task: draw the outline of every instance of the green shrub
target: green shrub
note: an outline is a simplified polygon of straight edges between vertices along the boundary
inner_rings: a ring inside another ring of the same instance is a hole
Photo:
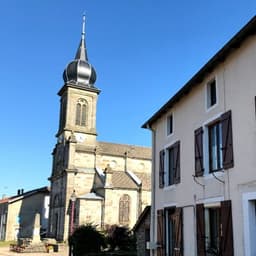
[[[112,225],[106,229],[106,238],[108,245],[109,243],[110,248],[112,251],[116,249],[122,250],[126,250],[130,251],[135,250],[136,246],[136,241],[134,236],[130,230],[126,227],[114,225]]]
[[[104,236],[95,228],[97,227],[91,224],[86,224],[88,225],[83,225],[77,228],[74,232],[69,238],[69,246],[71,246],[73,251],[73,255],[76,256],[82,256],[87,254],[88,253],[97,253],[101,251],[101,247],[105,247],[105,243]]]

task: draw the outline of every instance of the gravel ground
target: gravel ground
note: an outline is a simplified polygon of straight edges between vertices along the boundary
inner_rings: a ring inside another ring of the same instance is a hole
[[[65,247],[61,249],[62,250],[58,252],[44,253],[20,253],[9,251],[9,247],[0,247],[0,256],[18,256],[16,255],[23,256],[68,256],[68,247]]]

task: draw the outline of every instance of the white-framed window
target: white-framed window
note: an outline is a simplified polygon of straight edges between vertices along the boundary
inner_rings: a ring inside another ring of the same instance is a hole
[[[164,241],[165,247],[165,255],[167,256],[180,255],[183,253],[183,213],[182,208],[171,207],[169,208],[165,208],[164,211],[164,227],[165,233],[164,237],[165,243]]]
[[[173,255],[174,247],[175,228],[174,222],[172,218],[172,214],[175,212],[175,208],[170,208],[165,210],[165,225],[166,230],[165,234],[166,238],[166,255]]]
[[[168,115],[166,120],[167,130],[167,135],[169,135],[173,134],[173,114],[169,114],[171,115]]]
[[[213,172],[221,170],[223,167],[222,147],[222,126],[221,122],[217,120],[216,122],[212,124],[207,127],[208,131],[208,138],[209,158],[209,172]]]
[[[177,142],[173,144],[173,145],[166,149],[166,160],[167,164],[166,169],[167,167],[166,174],[166,183],[165,181],[166,186],[171,186],[171,185],[180,183],[180,143],[178,140]]]
[[[209,208],[205,208],[204,214],[205,214],[205,244],[207,255],[219,255],[220,247],[220,207],[211,207]]]
[[[256,192],[251,192],[243,194],[243,209],[244,215],[243,213],[244,219],[244,234],[245,252],[245,256],[255,255],[256,253],[256,246],[255,242],[256,232]]]
[[[228,252],[230,255],[234,255],[233,248],[233,231],[232,204],[230,200],[218,202],[207,204],[196,204],[196,214],[197,246],[197,254],[210,256],[217,255],[224,255]]]
[[[211,108],[212,107],[217,104],[217,91],[216,80],[215,78],[211,80],[207,83],[206,88],[206,96],[207,94],[206,101],[207,109]]]
[[[212,173],[224,169],[224,170],[232,168],[234,165],[233,144],[232,133],[232,123],[231,110],[230,110],[222,114],[209,121],[194,131],[195,153],[195,176],[202,176],[205,174]]]

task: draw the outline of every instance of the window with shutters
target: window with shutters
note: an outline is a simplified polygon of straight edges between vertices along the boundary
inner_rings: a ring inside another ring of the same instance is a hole
[[[125,194],[120,198],[119,203],[119,223],[122,225],[128,225],[130,220],[129,216],[130,214],[130,196],[126,194]]]
[[[232,168],[234,165],[233,149],[232,128],[232,124],[231,111],[228,111],[223,114],[216,120],[212,122],[204,127],[197,128],[194,132],[194,145],[195,167],[195,176],[198,177],[208,173],[219,171],[219,170]]]
[[[231,202],[230,200],[224,201],[214,204],[217,206],[207,207],[207,205],[201,204],[196,205],[197,239],[197,256],[208,256],[219,255],[226,256],[233,255],[233,238],[232,215],[232,211]]]
[[[173,207],[174,208],[169,208],[165,209],[165,251],[167,256],[179,256],[183,255],[182,253],[183,249],[182,230],[182,209]]]
[[[162,209],[158,209],[157,212],[157,256],[165,256],[165,252],[164,237],[165,229],[164,231],[165,226],[164,215],[164,210]]]
[[[207,83],[207,107],[208,109],[215,105],[217,102],[217,97],[216,80],[214,79],[212,80],[211,81]]]
[[[164,187],[165,175],[165,151],[164,149],[160,151],[159,154],[159,188],[163,188]]]
[[[214,208],[205,208],[205,227],[206,249],[207,255],[219,255],[220,245],[220,210],[219,206]]]
[[[178,141],[166,150],[167,152],[167,185],[169,186],[171,185],[180,183],[180,142]]]
[[[75,124],[81,126],[86,126],[87,112],[87,103],[85,99],[79,99],[76,105],[76,115]]]
[[[222,158],[222,127],[221,122],[217,122],[209,126],[208,127],[208,131],[209,139],[208,137],[209,145],[209,170],[210,172],[214,172],[222,169],[223,165],[221,164],[223,163]]]
[[[174,184],[174,165],[175,167],[174,158],[174,148],[172,147],[167,149],[168,161],[168,185],[170,185]]]
[[[165,217],[166,235],[166,254],[171,256],[174,249],[174,239],[175,233],[174,226],[174,222],[172,218],[172,214],[175,212],[175,208],[171,208],[171,209],[166,210]]]

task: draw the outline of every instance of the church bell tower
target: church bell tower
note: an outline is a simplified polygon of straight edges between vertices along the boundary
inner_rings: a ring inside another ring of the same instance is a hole
[[[84,142],[87,144],[95,144],[96,136],[96,111],[97,97],[100,92],[100,90],[95,87],[96,76],[96,72],[92,65],[88,61],[85,39],[85,16],[83,16],[83,24],[81,40],[74,59],[67,66],[63,73],[64,86],[61,89],[58,94],[61,98],[60,103],[60,112],[59,129],[57,135],[59,142],[70,136],[75,136],[76,140],[81,143]]]
[[[76,165],[78,148],[90,148],[92,152],[96,147],[96,110],[97,100],[100,90],[95,86],[96,78],[96,71],[88,60],[85,39],[85,16],[83,16],[82,31],[81,39],[74,59],[66,67],[63,73],[64,84],[58,93],[60,97],[60,106],[59,127],[56,136],[58,140],[52,153],[53,157],[52,173],[49,179],[51,183],[51,196],[49,222],[49,236],[56,238],[58,240],[62,240],[69,235],[69,229],[70,218],[68,214],[68,210],[70,205],[70,199],[76,188],[75,178],[81,175],[88,178],[92,175],[85,170],[82,174],[76,175],[79,171]]]

